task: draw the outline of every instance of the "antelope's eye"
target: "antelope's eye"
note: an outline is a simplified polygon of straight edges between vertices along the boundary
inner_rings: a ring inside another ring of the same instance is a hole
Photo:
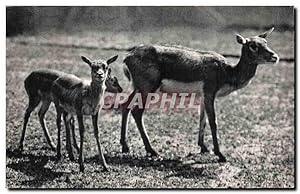
[[[95,72],[97,72],[99,69],[99,67],[94,67],[93,70]]]
[[[253,43],[249,45],[250,49],[254,52],[258,51],[258,46],[254,43]]]
[[[102,67],[105,71],[107,68],[108,67],[104,64],[102,64]]]

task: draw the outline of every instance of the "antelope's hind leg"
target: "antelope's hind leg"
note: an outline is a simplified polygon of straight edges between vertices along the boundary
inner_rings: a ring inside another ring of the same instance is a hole
[[[138,129],[141,135],[146,151],[146,152],[152,156],[156,156],[158,155],[156,151],[153,149],[151,144],[149,140],[149,137],[146,130],[144,126],[143,118],[143,114],[145,110],[143,107],[143,109],[137,108],[139,107],[134,107],[131,113],[134,118],[135,121]]]
[[[29,118],[32,112],[39,104],[41,100],[40,96],[36,95],[37,96],[30,96],[29,94],[29,101],[28,106],[25,113],[24,117],[23,126],[21,137],[18,149],[20,150],[18,151],[23,151],[23,141],[24,143],[26,129]]]
[[[155,86],[153,86],[153,88],[148,91],[150,92],[146,92],[144,91],[140,93],[142,98],[142,107],[141,109],[138,105],[134,106],[131,112],[142,138],[146,151],[146,152],[152,156],[158,156],[157,152],[153,149],[151,143],[150,143],[148,135],[144,125],[143,116],[143,114],[145,110],[145,108],[147,97],[148,94],[156,90]]]
[[[42,127],[44,134],[46,138],[47,142],[49,145],[51,149],[51,150],[55,151],[55,149],[56,149],[54,144],[49,134],[48,128],[46,127],[44,118],[45,116],[45,114],[48,110],[51,103],[51,99],[49,98],[42,98],[42,104],[40,109],[38,113],[40,123]]]
[[[143,140],[144,145],[147,153],[153,156],[159,155],[154,150],[151,145],[149,140],[148,135],[144,126],[143,118],[143,114],[145,110],[145,107],[148,94],[156,91],[160,87],[161,83],[161,72],[159,66],[155,60],[156,56],[153,56],[153,58],[143,60],[138,57],[133,59],[127,62],[127,66],[134,66],[135,70],[131,72],[133,83],[135,90],[134,95],[141,95],[142,101],[142,107],[136,106],[136,105],[131,108],[131,113],[134,118],[135,122]],[[129,112],[123,113],[127,118]],[[122,126],[125,122],[122,121]],[[132,97],[134,98],[130,101],[137,98]],[[127,148],[124,145],[123,148]],[[123,126],[122,129],[123,131]]]
[[[127,106],[130,104],[130,103],[132,99],[136,93],[136,90],[134,90],[129,96],[126,102],[121,105],[122,117],[121,130],[121,134],[120,143],[122,147],[122,153],[127,153],[129,152],[129,148],[127,142],[127,135],[128,121],[128,117],[131,110],[131,108]]]

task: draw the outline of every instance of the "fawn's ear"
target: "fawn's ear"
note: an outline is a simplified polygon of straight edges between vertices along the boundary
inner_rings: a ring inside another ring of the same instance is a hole
[[[86,57],[85,56],[81,56],[81,59],[86,63],[90,65],[91,65],[91,61]]]
[[[108,65],[114,62],[114,60],[115,62],[118,57],[118,55],[116,55],[112,57],[107,60],[107,63]]]
[[[267,37],[273,32],[274,28],[273,26],[272,28],[265,32],[259,35],[258,36],[262,38],[266,38]]]
[[[236,34],[236,38],[238,43],[241,44],[246,44],[247,40],[242,36],[238,34]]]

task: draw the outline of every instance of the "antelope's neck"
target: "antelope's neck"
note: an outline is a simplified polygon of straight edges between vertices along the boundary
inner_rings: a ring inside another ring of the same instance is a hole
[[[99,83],[101,82],[98,82],[92,81],[90,85],[91,91],[92,99],[96,99],[94,100],[99,101],[102,95],[106,88],[105,83],[106,82]]]
[[[240,60],[236,66],[232,68],[231,80],[232,84],[238,88],[241,88],[247,85],[250,81],[255,75],[257,68],[257,64],[248,60],[243,57],[241,57]]]
[[[101,83],[92,81],[87,89],[87,91],[85,95],[83,96],[82,101],[83,102],[82,105],[81,112],[85,115],[96,115],[99,111],[100,110],[103,103],[103,94],[105,90],[105,82]]]

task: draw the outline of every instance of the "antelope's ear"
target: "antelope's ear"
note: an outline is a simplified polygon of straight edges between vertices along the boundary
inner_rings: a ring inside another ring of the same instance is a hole
[[[262,38],[266,38],[267,37],[273,32],[274,28],[273,26],[272,28],[265,32],[259,35],[258,36]]]
[[[116,55],[112,57],[107,60],[107,63],[108,65],[114,62],[114,60],[115,62],[118,57],[118,55]]]
[[[241,44],[246,44],[247,40],[242,36],[238,34],[236,34],[236,38],[238,43]]]
[[[83,61],[91,66],[91,62],[90,59],[86,58],[88,57],[82,56],[81,57],[81,58]]]

